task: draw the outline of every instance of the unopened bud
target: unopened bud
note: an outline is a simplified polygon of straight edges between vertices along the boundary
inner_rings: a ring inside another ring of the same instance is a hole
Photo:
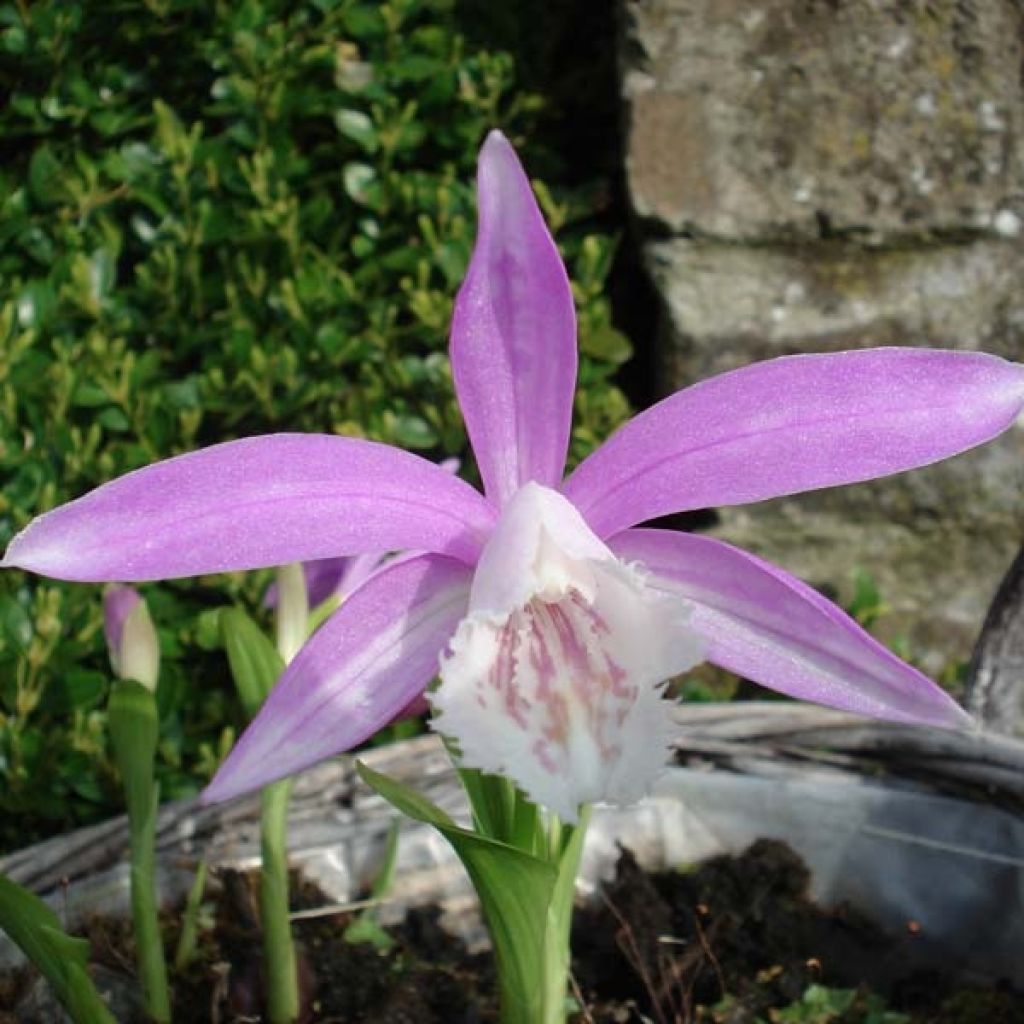
[[[133,679],[155,692],[159,668],[159,644],[155,628],[145,602],[134,588],[123,584],[112,584],[104,590],[104,628],[113,672],[119,679]]]

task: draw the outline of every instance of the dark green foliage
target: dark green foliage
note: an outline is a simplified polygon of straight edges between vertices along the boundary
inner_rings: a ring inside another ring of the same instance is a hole
[[[452,298],[466,266],[474,233],[473,181],[476,151],[487,129],[500,125],[520,147],[528,168],[559,168],[566,162],[530,141],[545,104],[520,86],[515,56],[467,43],[451,0],[238,0],[96,0],[87,4],[0,3],[0,300],[0,545],[41,511],[146,462],[220,440],[271,430],[320,430],[372,437],[440,457],[467,449],[444,350]],[[10,571],[0,583],[0,849],[111,811],[117,794],[102,711],[109,682],[96,587],[53,585]],[[239,717],[210,621],[195,618],[205,609],[258,596],[259,579],[237,577],[147,589],[165,653],[159,697],[162,720],[157,772],[165,798],[190,792],[209,774]],[[603,288],[614,246],[610,236],[593,232],[608,185],[576,166],[570,187],[539,190],[575,279],[584,357],[573,447],[575,459],[606,435],[628,409],[608,378],[630,349],[612,327]]]

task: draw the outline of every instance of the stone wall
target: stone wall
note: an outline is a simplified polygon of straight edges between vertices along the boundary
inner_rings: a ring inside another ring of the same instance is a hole
[[[662,300],[657,354],[664,393],[713,373],[775,355],[885,344],[939,345],[1024,357],[1024,7],[1006,0],[620,0],[620,67],[624,107],[627,180],[643,262]],[[990,597],[1024,536],[1024,433],[1019,428],[987,448],[900,478],[720,511],[717,535],[764,554],[814,583],[844,587],[854,564],[873,572],[894,612],[887,622],[892,633],[908,632],[927,651],[933,669],[947,657],[966,657]]]

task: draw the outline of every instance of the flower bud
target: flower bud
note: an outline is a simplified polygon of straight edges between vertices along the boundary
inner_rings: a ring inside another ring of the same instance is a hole
[[[145,602],[134,588],[123,584],[112,584],[104,590],[104,629],[113,673],[120,679],[133,679],[155,692],[159,668],[159,645],[156,631]]]

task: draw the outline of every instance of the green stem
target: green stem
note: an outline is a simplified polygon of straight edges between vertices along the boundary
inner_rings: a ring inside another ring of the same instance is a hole
[[[151,784],[149,804],[144,813],[138,813],[138,808],[130,809],[131,845],[131,903],[139,973],[142,984],[148,1017],[159,1024],[167,1024],[171,1019],[166,970],[155,892],[155,854],[154,850],[156,815],[158,803],[158,785]]]
[[[549,846],[551,861],[557,872],[557,878],[550,896],[541,939],[544,951],[542,975],[524,992],[521,978],[503,969],[499,958],[498,967],[500,1024],[566,1024],[569,970],[571,965],[570,935],[576,879],[579,867],[585,833],[590,817],[590,808],[583,806],[577,826],[567,825],[552,817],[549,822]]]
[[[156,896],[154,843],[158,802],[158,788],[153,779],[158,727],[158,714],[154,695],[148,688],[133,680],[118,680],[112,687],[108,710],[108,724],[115,754],[123,779],[130,830],[130,871],[132,912],[138,968],[148,1017],[159,1024],[167,1024],[171,1018],[163,945],[160,931]]]
[[[544,1024],[562,1024],[565,1019],[569,971],[571,962],[570,935],[576,882],[586,832],[591,814],[590,805],[580,808],[580,820],[576,826],[567,826],[553,818],[551,832],[552,840],[551,856],[559,872],[549,905],[545,942],[545,989],[543,1015],[540,1019]]]
[[[266,786],[261,792],[261,848],[262,862],[260,895],[265,971],[267,990],[268,1018],[271,1024],[290,1024],[298,1018],[299,1010],[296,959],[289,918],[287,850],[287,810],[292,784],[290,779]]]
[[[463,770],[461,774],[466,785],[478,831],[548,862],[556,869],[556,877],[543,919],[543,934],[535,937],[544,946],[543,975],[524,992],[521,977],[501,968],[500,943],[496,943],[501,1024],[565,1024],[571,951],[569,943],[576,881],[586,831],[590,817],[590,806],[582,806],[578,825],[566,824],[553,815],[547,816],[506,778]]]

